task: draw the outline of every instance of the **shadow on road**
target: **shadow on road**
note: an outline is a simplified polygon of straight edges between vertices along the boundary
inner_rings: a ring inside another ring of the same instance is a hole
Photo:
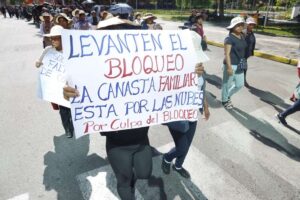
[[[250,134],[259,141],[266,145],[270,146],[270,147],[274,148],[280,152],[283,153],[292,159],[298,161],[300,161],[300,149],[289,143],[288,140],[269,123],[266,121],[261,121],[245,112],[237,108],[235,108],[227,111],[246,128],[250,130]]]
[[[90,141],[88,135],[78,139],[69,139],[62,135],[53,139],[55,148],[55,152],[49,151],[44,156],[44,162],[45,166],[43,183],[47,191],[54,190],[57,192],[57,200],[82,200],[82,195],[76,179],[76,176],[83,173],[102,166],[107,164],[107,161],[95,154],[88,155]]]
[[[195,199],[200,200],[207,200],[199,188],[190,180],[184,179],[180,177],[177,173],[172,170],[169,175],[164,175],[161,169],[161,164],[162,154],[154,148],[153,150],[153,168],[151,177],[147,180],[138,180],[136,183],[136,199],[141,200],[166,200],[170,199],[193,200]],[[84,188],[85,194],[83,193],[84,199],[95,199],[101,196],[106,200],[115,199],[119,196],[118,195],[116,187],[117,185],[115,176],[110,165],[107,165],[102,167],[80,175],[80,184],[82,184],[81,188]],[[93,179],[93,185],[89,182]]]
[[[260,100],[274,107],[274,109],[278,112],[282,112],[284,108],[285,109],[288,108],[290,105],[284,102],[284,100],[279,97],[268,91],[264,91],[257,88],[255,88],[251,86],[248,87],[248,88],[250,92],[251,93],[260,98]]]
[[[206,91],[206,96],[209,107],[214,108],[221,108],[222,106],[222,105],[221,101],[218,100],[215,95],[208,91]]]
[[[285,125],[285,127],[286,127],[292,131],[300,135],[300,131],[289,125]]]
[[[210,84],[213,85],[219,89],[221,89],[222,85],[222,78],[219,78],[221,77],[215,75],[205,74],[206,81]]]

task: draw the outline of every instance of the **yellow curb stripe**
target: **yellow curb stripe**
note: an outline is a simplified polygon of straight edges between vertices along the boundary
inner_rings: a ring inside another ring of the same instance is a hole
[[[296,59],[291,59],[286,57],[274,55],[266,53],[259,51],[254,51],[254,56],[259,57],[266,59],[271,60],[278,62],[287,64],[295,66],[297,66],[298,62],[298,60]],[[207,41],[208,44],[211,45],[224,48],[224,44],[222,43],[217,42],[213,41]]]

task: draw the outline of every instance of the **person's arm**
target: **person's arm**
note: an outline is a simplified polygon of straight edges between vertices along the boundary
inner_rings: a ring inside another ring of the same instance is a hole
[[[207,120],[210,118],[210,113],[208,103],[206,97],[204,99],[204,119]]]
[[[63,88],[63,95],[65,99],[69,101],[69,98],[76,97],[80,96],[79,95],[79,91],[75,88],[71,87],[67,85]]]
[[[204,74],[205,70],[204,71],[204,67],[202,63],[197,63],[195,67],[195,72],[198,76],[198,77]]]
[[[43,64],[42,61],[44,57],[47,53],[52,47],[53,46],[48,46],[44,49],[43,50],[43,51],[41,55],[38,60],[36,60],[35,64],[36,68],[38,68]]]
[[[42,22],[40,25],[40,34],[43,36],[44,35],[43,24]]]
[[[231,62],[230,54],[232,46],[229,44],[225,44],[224,48],[225,54],[225,59],[226,69],[229,76],[233,75],[233,71],[232,67]]]

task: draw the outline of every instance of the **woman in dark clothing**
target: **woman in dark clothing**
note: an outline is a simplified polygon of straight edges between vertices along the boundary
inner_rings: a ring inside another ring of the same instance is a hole
[[[195,134],[197,125],[197,121],[177,121],[166,124],[168,127],[175,144],[175,147],[163,155],[161,167],[163,172],[169,175],[171,166],[172,165],[173,170],[183,177],[188,179],[190,176],[189,172],[183,167],[183,164],[187,155]],[[195,71],[198,76],[198,88],[204,92],[203,107],[200,112],[204,112],[204,116],[207,121],[211,115],[210,114],[207,101],[205,97],[205,77],[204,68],[202,62],[208,61],[204,58],[206,57],[203,53],[201,45],[201,38],[198,34],[191,30],[192,41],[194,45],[194,49],[197,55],[198,61],[199,62],[196,66],[196,71]],[[175,161],[174,165],[171,164],[174,159]]]
[[[244,26],[244,19],[240,17],[236,17],[231,20],[230,26],[226,28],[230,31],[228,37],[225,38],[224,44],[225,58],[223,64],[223,70],[222,93],[222,103],[225,109],[232,109],[233,107],[231,100],[231,96],[238,92],[244,85],[244,72],[240,64],[245,62],[245,55],[247,44],[243,36],[242,37],[242,33]]]
[[[248,17],[246,21],[247,27],[245,35],[245,39],[247,43],[247,50],[246,48],[245,58],[248,59],[249,57],[254,55],[254,51],[256,43],[256,39],[254,33],[253,34],[253,29],[256,25],[256,24],[255,20],[251,17]],[[246,87],[249,87],[249,83],[248,85],[246,78],[247,69],[245,69],[244,72],[244,82]]]
[[[135,200],[134,190],[135,192],[135,183],[137,179],[147,179],[151,176],[152,170],[152,153],[148,137],[148,131],[149,127],[143,127],[141,128],[109,132],[102,132],[101,135],[106,137],[106,150],[108,159],[111,165],[116,177],[117,181],[117,190],[119,195],[122,200]],[[96,29],[106,30],[127,29],[140,29],[140,26],[133,23],[128,20],[122,20],[117,17],[113,17],[103,21],[100,21]],[[78,91],[74,88],[68,86],[64,88],[64,97],[68,99],[79,95]],[[109,19],[112,23],[107,23]]]
[[[300,83],[299,83],[296,90],[291,98],[292,101],[294,101],[294,104],[289,107],[284,111],[280,113],[279,112],[276,116],[280,123],[284,124],[282,125],[287,125],[286,118],[288,116],[298,111],[300,111]],[[298,68],[297,66],[298,72],[298,76],[300,79],[300,59],[298,62]]]

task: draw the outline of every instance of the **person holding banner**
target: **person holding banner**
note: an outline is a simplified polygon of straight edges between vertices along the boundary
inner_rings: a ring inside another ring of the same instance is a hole
[[[245,58],[247,46],[245,39],[242,34],[244,27],[245,22],[243,18],[239,17],[236,17],[231,20],[230,26],[226,27],[229,31],[229,35],[225,39],[224,44],[225,58],[223,62],[223,70],[222,93],[222,103],[225,109],[232,109],[233,107],[231,100],[232,95],[238,92],[244,85],[244,71],[247,66],[246,58]]]
[[[64,28],[58,25],[56,25],[52,27],[50,32],[49,34],[45,34],[44,37],[46,37],[50,38],[52,45],[45,48],[42,54],[38,60],[37,60],[35,65],[38,68],[43,64],[42,61],[45,56],[51,51],[62,51],[61,34],[61,32],[63,29]],[[61,119],[65,132],[65,133],[68,138],[72,138],[74,133],[74,130],[72,121],[71,112],[70,108],[65,107],[61,105],[58,105],[59,112],[61,117]],[[57,107],[56,104],[52,104],[54,109]]]
[[[101,132],[101,135],[106,137],[106,150],[108,159],[111,165],[117,180],[117,190],[119,195],[122,200],[130,200],[134,199],[135,183],[137,179],[147,179],[151,176],[152,170],[152,151],[149,143],[148,132],[150,123],[146,123],[145,126],[126,127],[127,129],[121,127],[114,129],[111,128],[94,130],[91,132]],[[140,29],[140,26],[128,20],[121,19],[117,17],[113,17],[99,22],[98,29],[107,30]],[[63,92],[65,99],[74,98],[71,101],[84,96],[83,90],[81,96],[75,86],[68,86],[64,87]],[[78,128],[75,119],[76,135],[83,135],[85,130]],[[115,104],[120,105],[123,98],[114,98]],[[102,31],[109,35],[113,36],[117,31]],[[97,93],[101,96],[108,91],[106,88]],[[86,77],[76,77],[76,81],[79,81],[90,76],[88,73]],[[192,76],[195,81],[197,80],[193,73],[189,70],[188,74]],[[203,67],[199,64],[197,70],[203,71]],[[92,85],[97,85],[97,80],[93,79]],[[196,86],[192,81],[193,87],[193,93],[195,89],[197,90]],[[122,83],[121,79],[115,79],[117,83]],[[197,111],[197,105],[194,105],[195,108],[192,112]],[[145,74],[146,79],[147,78],[152,76],[148,74]],[[107,117],[101,117],[101,120],[105,121]],[[124,116],[120,115],[121,120],[124,120]],[[72,31],[69,31],[69,36],[72,36]],[[67,67],[72,67],[73,63],[72,63]],[[135,116],[140,115],[139,111]],[[130,69],[127,64],[126,69]],[[154,111],[149,111],[151,115]],[[168,92],[170,91],[163,91],[162,93]],[[113,56],[119,57],[118,54]],[[188,69],[190,69],[191,65],[189,65]],[[184,54],[189,56],[191,54]],[[107,122],[111,125],[113,123]],[[160,72],[164,74],[164,71]]]
[[[174,165],[172,165],[173,170],[183,177],[189,179],[190,175],[188,171],[182,166],[191,144],[193,140],[194,135],[196,131],[197,121],[174,121],[176,122],[167,123],[167,125],[174,141],[175,147],[168,152],[163,155],[161,167],[163,172],[169,175],[171,166],[173,160],[176,159]],[[195,72],[198,76],[198,89],[203,92],[204,99],[203,100],[203,108],[200,108],[201,113],[204,109],[204,116],[205,120],[209,120],[210,114],[207,101],[205,97],[205,77],[204,79],[205,72],[203,67],[202,62],[208,61],[208,58],[203,52],[201,44],[201,37],[196,32],[192,31],[191,32],[192,39],[199,63],[196,66]]]
[[[135,196],[135,182],[139,179],[147,179],[151,176],[152,170],[152,151],[149,143],[148,132],[149,127],[144,127],[140,128],[108,132],[101,132],[101,135],[106,137],[106,148],[107,156],[117,179],[117,190],[119,195],[122,200],[133,200]],[[128,20],[119,19],[118,17],[113,17],[99,22],[97,26],[98,30],[135,29],[140,29],[140,26]],[[78,90],[67,85],[63,90],[64,97],[68,100],[70,98],[79,96]]]

